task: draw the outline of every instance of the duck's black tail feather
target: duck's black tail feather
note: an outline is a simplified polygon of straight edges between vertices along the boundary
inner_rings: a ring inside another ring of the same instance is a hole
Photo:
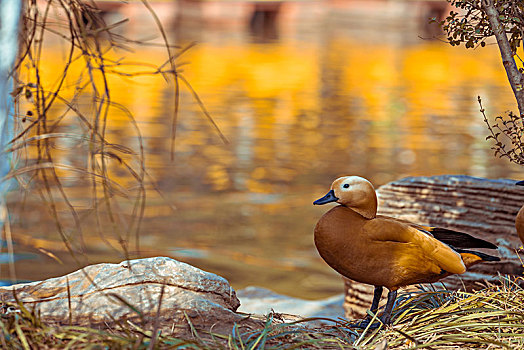
[[[479,257],[484,261],[500,261],[500,258],[495,256],[490,255],[483,253],[469,250],[454,248],[455,251],[459,253],[467,253],[475,255]]]
[[[497,249],[498,247],[494,244],[490,242],[474,237],[466,233],[451,230],[437,227],[432,227],[429,232],[438,240],[444,243],[457,248],[478,248]]]

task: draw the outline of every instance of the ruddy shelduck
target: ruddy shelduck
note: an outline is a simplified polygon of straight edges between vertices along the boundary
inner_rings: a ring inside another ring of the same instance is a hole
[[[387,301],[381,320],[385,324],[390,324],[392,312],[398,289],[405,286],[422,283],[431,283],[453,274],[462,274],[471,266],[484,261],[500,261],[497,257],[474,251],[467,250],[463,248],[479,248],[498,249],[494,244],[461,232],[440,228],[425,226],[387,216],[377,215],[377,199],[374,187],[368,180],[357,176],[344,176],[335,180],[327,194],[313,203],[319,205],[334,202],[340,204],[323,215],[318,222],[314,231],[315,244],[321,256],[328,265],[344,276],[355,281],[375,286],[374,296],[371,307],[371,312],[377,312],[379,301],[384,287],[389,290]],[[366,326],[370,321],[360,322],[360,326]]]

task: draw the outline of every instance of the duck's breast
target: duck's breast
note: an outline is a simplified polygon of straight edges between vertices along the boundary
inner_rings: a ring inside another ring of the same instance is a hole
[[[366,237],[361,234],[363,226],[365,225],[367,220],[359,214],[350,209],[343,206],[338,206],[333,208],[321,217],[315,228],[315,244],[319,253],[325,262],[331,267],[344,276],[359,282],[377,285],[386,285],[385,277],[389,274],[387,273],[388,265],[383,261],[388,260],[388,252],[380,252],[381,247],[377,246],[371,242]]]
[[[369,225],[370,221],[348,208],[340,206],[329,210],[319,221],[315,229],[315,244],[322,258],[334,269],[346,277],[359,282],[393,288],[426,281],[438,280],[443,272],[430,257],[426,256],[417,244],[410,242],[402,242],[388,239],[382,240],[368,233],[364,227]],[[377,230],[385,229],[379,226]]]

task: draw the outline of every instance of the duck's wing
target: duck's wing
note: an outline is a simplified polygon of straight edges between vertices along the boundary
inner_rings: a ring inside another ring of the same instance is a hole
[[[378,217],[370,220],[365,223],[362,229],[362,233],[370,240],[377,241],[405,243],[409,243],[411,247],[415,247],[420,250],[422,256],[427,257],[428,261],[435,261],[441,269],[450,273],[456,274],[460,274],[466,271],[466,268],[459,253],[455,252],[451,247],[428,234],[400,220],[386,217]],[[400,245],[396,248],[399,254],[403,254],[403,245]]]
[[[420,231],[430,235],[442,242],[455,248],[477,248],[498,249],[498,247],[494,244],[485,240],[474,237],[466,233],[438,227],[426,226],[410,222],[406,220],[397,219],[385,216],[376,216],[379,217],[393,219],[406,224]]]
[[[428,231],[437,239],[440,241],[457,248],[477,248],[498,249],[498,247],[494,244],[485,240],[474,237],[466,233],[461,232],[437,227],[430,227]]]

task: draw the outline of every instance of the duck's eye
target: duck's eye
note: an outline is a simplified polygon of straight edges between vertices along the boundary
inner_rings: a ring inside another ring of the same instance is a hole
[[[349,184],[344,184],[343,187],[345,188],[349,188]]]

